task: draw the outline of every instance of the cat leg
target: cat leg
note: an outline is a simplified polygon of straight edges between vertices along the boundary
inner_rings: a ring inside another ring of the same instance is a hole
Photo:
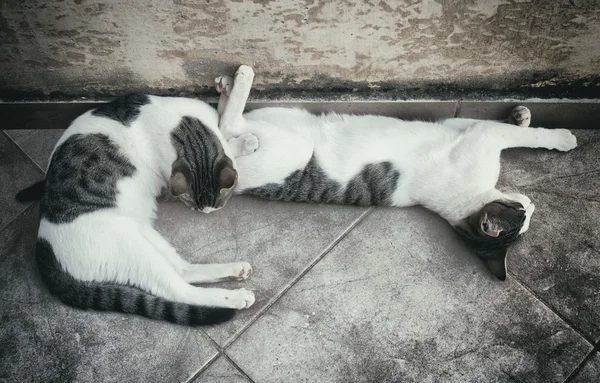
[[[529,109],[524,106],[517,106],[511,111],[511,115],[505,120],[493,120],[492,122],[508,123],[509,124],[521,127],[528,127],[531,121],[531,113]],[[459,131],[463,131],[467,129],[477,122],[481,122],[486,120],[481,120],[469,118],[449,118],[437,122],[439,122],[445,126]]]
[[[229,100],[225,103],[223,112],[221,116],[219,126],[226,139],[240,135],[244,132],[245,122],[244,124],[243,114],[248,97],[251,89],[254,73],[251,67],[242,64],[238,69],[235,75],[233,86],[229,94]]]
[[[139,271],[131,270],[132,274],[127,279],[127,281],[119,281],[122,283],[130,283],[154,294],[173,301],[191,304],[201,306],[241,309],[250,307],[255,301],[254,294],[245,288],[233,290],[214,288],[204,288],[191,285],[172,267],[162,255],[157,252],[145,251],[144,258]],[[136,278],[140,278],[141,276],[142,280],[137,281]]]
[[[521,147],[536,148],[555,149],[561,151],[569,151],[577,146],[577,142],[576,138],[569,130],[565,129],[525,128],[503,123],[488,121],[482,121],[473,125],[469,130],[482,134],[488,144],[499,145],[501,149]]]
[[[525,210],[525,220],[519,232],[519,236],[520,235],[526,232],[529,228],[532,215],[535,210],[535,205],[532,203],[530,203]]]
[[[156,295],[172,301],[201,306],[241,309],[250,307],[254,302],[254,295],[251,291],[244,289],[233,290],[213,288],[204,288],[191,285],[186,281],[167,259],[164,254],[157,249],[152,242],[148,241],[144,235],[130,232],[119,242],[119,257],[103,258],[98,256],[103,272],[104,280],[124,284],[132,285]],[[97,246],[103,252],[107,251],[101,246]]]
[[[250,264],[245,262],[235,262],[237,263],[213,264],[190,264],[183,273],[182,276],[186,282],[194,284],[219,282],[229,280],[241,281],[246,279],[253,274],[253,270]]]
[[[246,132],[237,137],[229,139],[228,143],[232,151],[235,158],[248,155],[254,153],[257,149],[259,145],[258,138],[252,134],[248,132]]]
[[[528,230],[530,225],[531,217],[535,209],[535,205],[531,202],[530,198],[522,194],[514,193],[507,193],[506,197],[521,204],[525,210],[525,220],[518,234],[523,234]]]
[[[153,228],[149,228],[144,231],[144,235],[148,240],[165,258],[179,275],[188,283],[211,283],[229,280],[243,280],[252,275],[253,271],[249,263],[245,262],[240,262],[221,264],[194,264],[190,263],[181,257],[175,249]]]
[[[229,95],[231,91],[233,84],[233,78],[223,75],[225,76],[220,76],[215,79],[215,86],[216,90],[220,93],[220,97],[218,102],[217,111],[220,117],[222,115],[226,105],[229,99]]]
[[[520,203],[523,207],[525,210],[531,203],[531,202],[530,198],[522,194],[516,193],[507,193],[506,196],[509,199]]]

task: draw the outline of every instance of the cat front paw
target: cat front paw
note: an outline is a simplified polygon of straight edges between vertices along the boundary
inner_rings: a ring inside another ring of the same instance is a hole
[[[531,122],[531,112],[527,107],[523,106],[516,106],[512,111],[510,116],[508,120],[509,123],[521,127],[528,127]]]
[[[255,296],[253,292],[247,289],[241,288],[242,289],[232,290],[231,296],[227,298],[232,308],[239,309],[245,309],[250,307],[254,304],[255,300]]]
[[[250,264],[245,262],[238,263],[232,264],[232,272],[228,279],[233,280],[239,281],[244,280],[248,278],[253,274],[253,270]]]
[[[259,142],[258,138],[254,135],[250,133],[245,133],[240,136],[241,141],[242,139],[241,148],[241,154],[244,155],[248,155],[253,153],[257,150],[259,146]]]
[[[557,143],[555,149],[562,151],[569,151],[577,147],[577,141],[576,136],[572,134],[569,130],[565,129],[555,129],[555,133],[557,136]]]
[[[225,76],[220,76],[215,79],[215,88],[217,92],[222,94],[228,97],[230,93],[233,85],[233,79],[229,76],[227,76],[223,75]]]

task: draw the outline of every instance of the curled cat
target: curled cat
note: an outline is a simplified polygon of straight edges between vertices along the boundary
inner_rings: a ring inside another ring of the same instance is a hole
[[[514,125],[493,121],[453,118],[435,122],[408,121],[387,117],[368,115],[312,114],[304,110],[289,108],[262,108],[242,114],[249,94],[254,74],[251,67],[243,65],[236,71],[235,80],[224,75],[216,79],[216,88],[221,94],[218,109],[220,116],[220,128],[237,159],[239,178],[234,193],[254,195],[274,200],[405,207],[419,204],[435,212],[449,222],[483,261],[494,275],[501,280],[506,279],[506,256],[508,247],[522,234],[528,230],[534,206],[526,195],[503,193],[495,187],[499,176],[501,150],[518,147],[541,148],[569,151],[577,146],[575,135],[564,129],[528,128],[531,115],[526,107],[516,107],[509,119]]]
[[[156,208],[156,198],[165,188],[192,209],[207,212],[221,208],[231,196],[237,179],[235,159],[218,128],[218,113],[206,103],[194,99],[132,95],[119,98],[86,113],[75,119],[59,140],[52,153],[45,180],[19,193],[17,199],[28,200],[40,198],[40,224],[36,249],[36,260],[42,279],[52,293],[69,305],[80,308],[132,313],[185,325],[210,325],[226,321],[233,316],[235,310],[249,307],[255,302],[253,293],[245,289],[233,290],[197,287],[191,284],[244,279],[253,274],[249,263],[209,264],[189,264],[152,226]]]

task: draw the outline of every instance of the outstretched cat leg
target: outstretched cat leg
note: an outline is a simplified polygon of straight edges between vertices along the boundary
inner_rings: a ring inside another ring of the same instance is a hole
[[[251,88],[254,75],[252,68],[246,65],[241,65],[236,72],[233,86],[229,94],[229,99],[224,104],[223,111],[220,118],[219,126],[226,139],[240,135],[244,132],[245,126],[243,118],[243,113]]]
[[[525,128],[503,123],[488,121],[482,121],[474,124],[469,130],[478,132],[483,131],[487,142],[497,146],[501,149],[522,147],[533,148],[543,148],[551,150],[568,151],[574,149],[577,145],[576,137],[567,129]]]
[[[215,89],[220,93],[220,97],[218,102],[217,111],[220,117],[222,115],[226,105],[229,99],[229,95],[233,86],[233,79],[229,76],[224,75],[216,78],[215,81]]]
[[[531,121],[531,112],[526,106],[516,106],[511,112],[510,116],[505,120],[501,120],[497,121],[493,120],[491,122],[507,123],[511,125],[515,125],[521,127],[528,127]],[[438,121],[446,127],[459,131],[465,131],[476,123],[486,120],[481,120],[470,118],[449,118],[440,121]]]
[[[245,262],[240,262],[221,264],[193,264],[188,262],[180,256],[174,248],[157,232],[152,228],[148,228],[144,231],[144,235],[149,242],[156,247],[157,251],[162,254],[180,276],[188,283],[211,283],[229,280],[242,280],[247,278],[252,275],[253,271],[249,263]]]

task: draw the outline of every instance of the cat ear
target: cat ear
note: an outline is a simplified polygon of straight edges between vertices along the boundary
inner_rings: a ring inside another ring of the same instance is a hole
[[[184,194],[189,194],[189,181],[191,174],[189,167],[182,161],[178,159],[173,163],[172,168],[172,173],[170,177],[170,188],[172,195],[177,196]]]
[[[507,248],[503,249],[499,249],[493,254],[491,258],[483,259],[486,266],[495,277],[502,281],[506,280],[506,260]]]
[[[500,233],[503,230],[499,230],[496,226],[492,224],[488,218],[487,212],[483,212],[480,217],[480,222],[479,220],[480,228],[481,232],[489,236],[494,237],[498,237]]]
[[[226,189],[231,189],[235,184],[238,175],[236,170],[231,166],[227,164],[220,170],[219,175],[219,186],[221,190]]]

